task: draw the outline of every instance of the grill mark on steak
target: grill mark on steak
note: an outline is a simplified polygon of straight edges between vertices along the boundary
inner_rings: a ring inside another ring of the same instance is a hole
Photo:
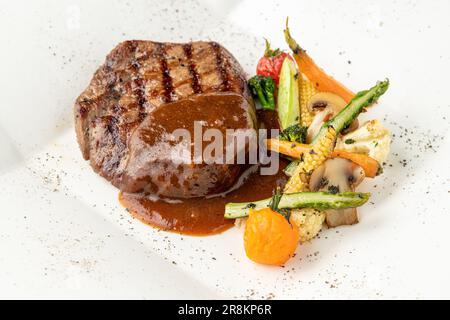
[[[142,66],[140,59],[136,57],[137,53],[137,45],[133,46],[133,51],[134,57],[131,63],[131,68],[135,71],[136,75],[135,79],[133,81],[135,86],[134,93],[136,96],[139,109],[139,118],[142,119],[146,116],[146,107],[148,102],[145,93],[146,80],[139,74],[139,70]]]
[[[135,78],[136,90],[135,88],[135,93],[137,97],[137,99],[139,110],[139,117],[143,119],[144,116],[145,118],[146,113],[147,97],[146,99],[145,92],[145,85],[146,81],[140,77],[136,79]]]
[[[139,116],[142,120],[145,116],[146,112],[147,99],[145,95],[145,91],[146,81],[142,77],[138,76],[133,80],[135,87],[133,91],[136,96],[136,100],[138,105],[139,111]]]
[[[174,91],[173,85],[168,66],[166,56],[166,48],[165,50],[166,45],[163,43],[158,43],[157,46],[157,55],[158,55],[161,68],[163,77],[163,84],[165,101],[166,103],[174,101],[173,100]]]
[[[224,60],[222,54],[221,46],[217,43],[212,41],[211,45],[214,51],[216,58],[216,66],[222,82],[221,87],[221,91],[229,91],[230,89],[230,83],[228,74],[224,66]]]
[[[188,43],[188,44],[183,45],[183,48],[189,63],[189,70],[192,80],[192,88],[195,94],[202,93],[202,90],[200,85],[199,76],[195,69],[196,67],[195,63],[192,60],[192,43]]]
[[[115,117],[108,117],[107,126],[106,124],[107,131],[110,135],[115,143],[119,142],[118,125],[117,127],[118,121]]]

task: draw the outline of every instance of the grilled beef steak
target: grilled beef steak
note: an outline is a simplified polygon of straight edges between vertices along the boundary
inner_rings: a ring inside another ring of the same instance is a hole
[[[248,91],[244,73],[238,62],[225,48],[214,42],[196,42],[181,44],[146,41],[127,41],[118,45],[107,57],[106,61],[96,72],[89,86],[77,99],[74,110],[77,137],[84,159],[89,160],[93,169],[122,190],[130,192],[146,192],[171,197],[196,197],[224,191],[233,185],[242,171],[243,166],[238,165],[200,164],[173,162],[173,148],[181,148],[166,136],[178,127],[192,131],[193,121],[202,121],[206,127],[219,129],[222,133],[225,129],[253,129],[255,125],[253,101]]]

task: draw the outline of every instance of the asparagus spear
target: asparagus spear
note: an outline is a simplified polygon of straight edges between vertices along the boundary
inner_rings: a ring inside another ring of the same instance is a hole
[[[278,206],[280,209],[295,208],[314,208],[320,210],[353,208],[358,207],[367,202],[370,196],[370,193],[366,193],[346,192],[335,194],[328,192],[299,192],[301,193],[287,194],[281,198]]]
[[[377,102],[378,98],[386,92],[389,86],[389,81],[387,78],[386,80],[377,82],[375,86],[368,90],[361,91],[355,95],[355,96],[345,108],[340,111],[337,115],[323,125],[321,129],[314,139],[313,138],[312,145],[316,141],[326,132],[329,127],[333,127],[337,134],[338,134],[349,125],[356,118],[357,118],[362,111],[369,106]]]
[[[252,202],[242,203],[227,203],[225,207],[225,212],[224,217],[227,219],[231,219],[242,218],[248,216],[250,209],[259,210],[264,208],[269,207],[272,198],[269,198],[261,200]]]
[[[297,193],[283,194],[278,205],[278,209],[309,208],[314,208],[319,210],[352,208],[361,206],[368,201],[370,194],[368,193],[363,193],[347,192],[334,194],[326,192],[301,192]],[[225,219],[231,219],[242,218],[248,216],[249,210],[252,209],[258,210],[269,206],[271,198],[254,202],[242,203],[228,203],[225,207]]]
[[[299,164],[299,161],[301,160],[293,160],[286,166],[284,170],[283,170],[286,175],[290,177],[291,176],[292,176],[295,170]]]

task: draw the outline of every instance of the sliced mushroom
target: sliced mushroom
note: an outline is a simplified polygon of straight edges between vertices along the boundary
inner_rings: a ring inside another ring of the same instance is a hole
[[[339,192],[352,191],[362,182],[365,177],[364,170],[359,166],[349,160],[337,157],[337,158],[328,159],[312,173],[309,183],[309,187],[311,191],[327,191],[332,192],[334,191]]]
[[[308,108],[310,112],[316,112],[324,109],[328,107],[332,108],[335,114],[342,110],[347,104],[344,99],[337,95],[333,93],[327,92],[319,92],[311,97],[308,103]]]
[[[328,227],[331,228],[346,225],[352,225],[358,223],[359,221],[357,210],[356,208],[349,208],[347,209],[342,209],[338,210],[332,209],[326,211],[326,220],[325,220]]]
[[[309,186],[311,191],[343,192],[348,191],[354,191],[356,186],[357,186],[362,182],[365,177],[363,169],[359,166],[348,160],[340,158],[335,158],[327,160],[313,172],[310,179]],[[350,225],[358,222],[358,217],[356,208],[348,208],[350,209],[332,210],[326,210],[326,222],[329,227],[336,227],[342,225]]]
[[[337,95],[333,93],[327,92],[319,92],[311,97],[308,103],[308,107],[309,111],[316,114],[312,123],[308,130],[308,141],[310,142],[312,139],[318,132],[323,123],[333,116],[340,112],[347,104],[344,99]],[[356,118],[349,126],[342,131],[342,135],[356,130],[359,126],[359,122]]]

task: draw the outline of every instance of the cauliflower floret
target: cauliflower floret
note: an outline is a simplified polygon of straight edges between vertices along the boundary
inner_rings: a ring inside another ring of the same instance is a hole
[[[305,242],[310,240],[318,234],[321,229],[325,219],[325,213],[314,209],[308,208],[302,209],[296,209],[291,211],[290,221],[293,225],[299,229],[300,238],[300,242]]]
[[[386,161],[390,150],[391,137],[390,136],[390,131],[381,124],[379,120],[370,120],[363,124],[360,128],[341,137],[337,140],[336,149],[344,150],[349,152],[362,153],[369,155],[373,159],[377,160],[380,164]]]
[[[242,231],[246,230],[245,229],[246,223],[248,218],[238,218],[240,219],[235,219],[234,226],[235,224],[235,227]]]
[[[326,217],[325,213],[317,210],[308,208],[302,209],[295,209],[291,211],[290,219],[290,223],[299,230],[300,240],[301,243],[311,240],[318,234],[321,229]],[[247,218],[235,219],[235,225],[240,231],[244,232]]]

